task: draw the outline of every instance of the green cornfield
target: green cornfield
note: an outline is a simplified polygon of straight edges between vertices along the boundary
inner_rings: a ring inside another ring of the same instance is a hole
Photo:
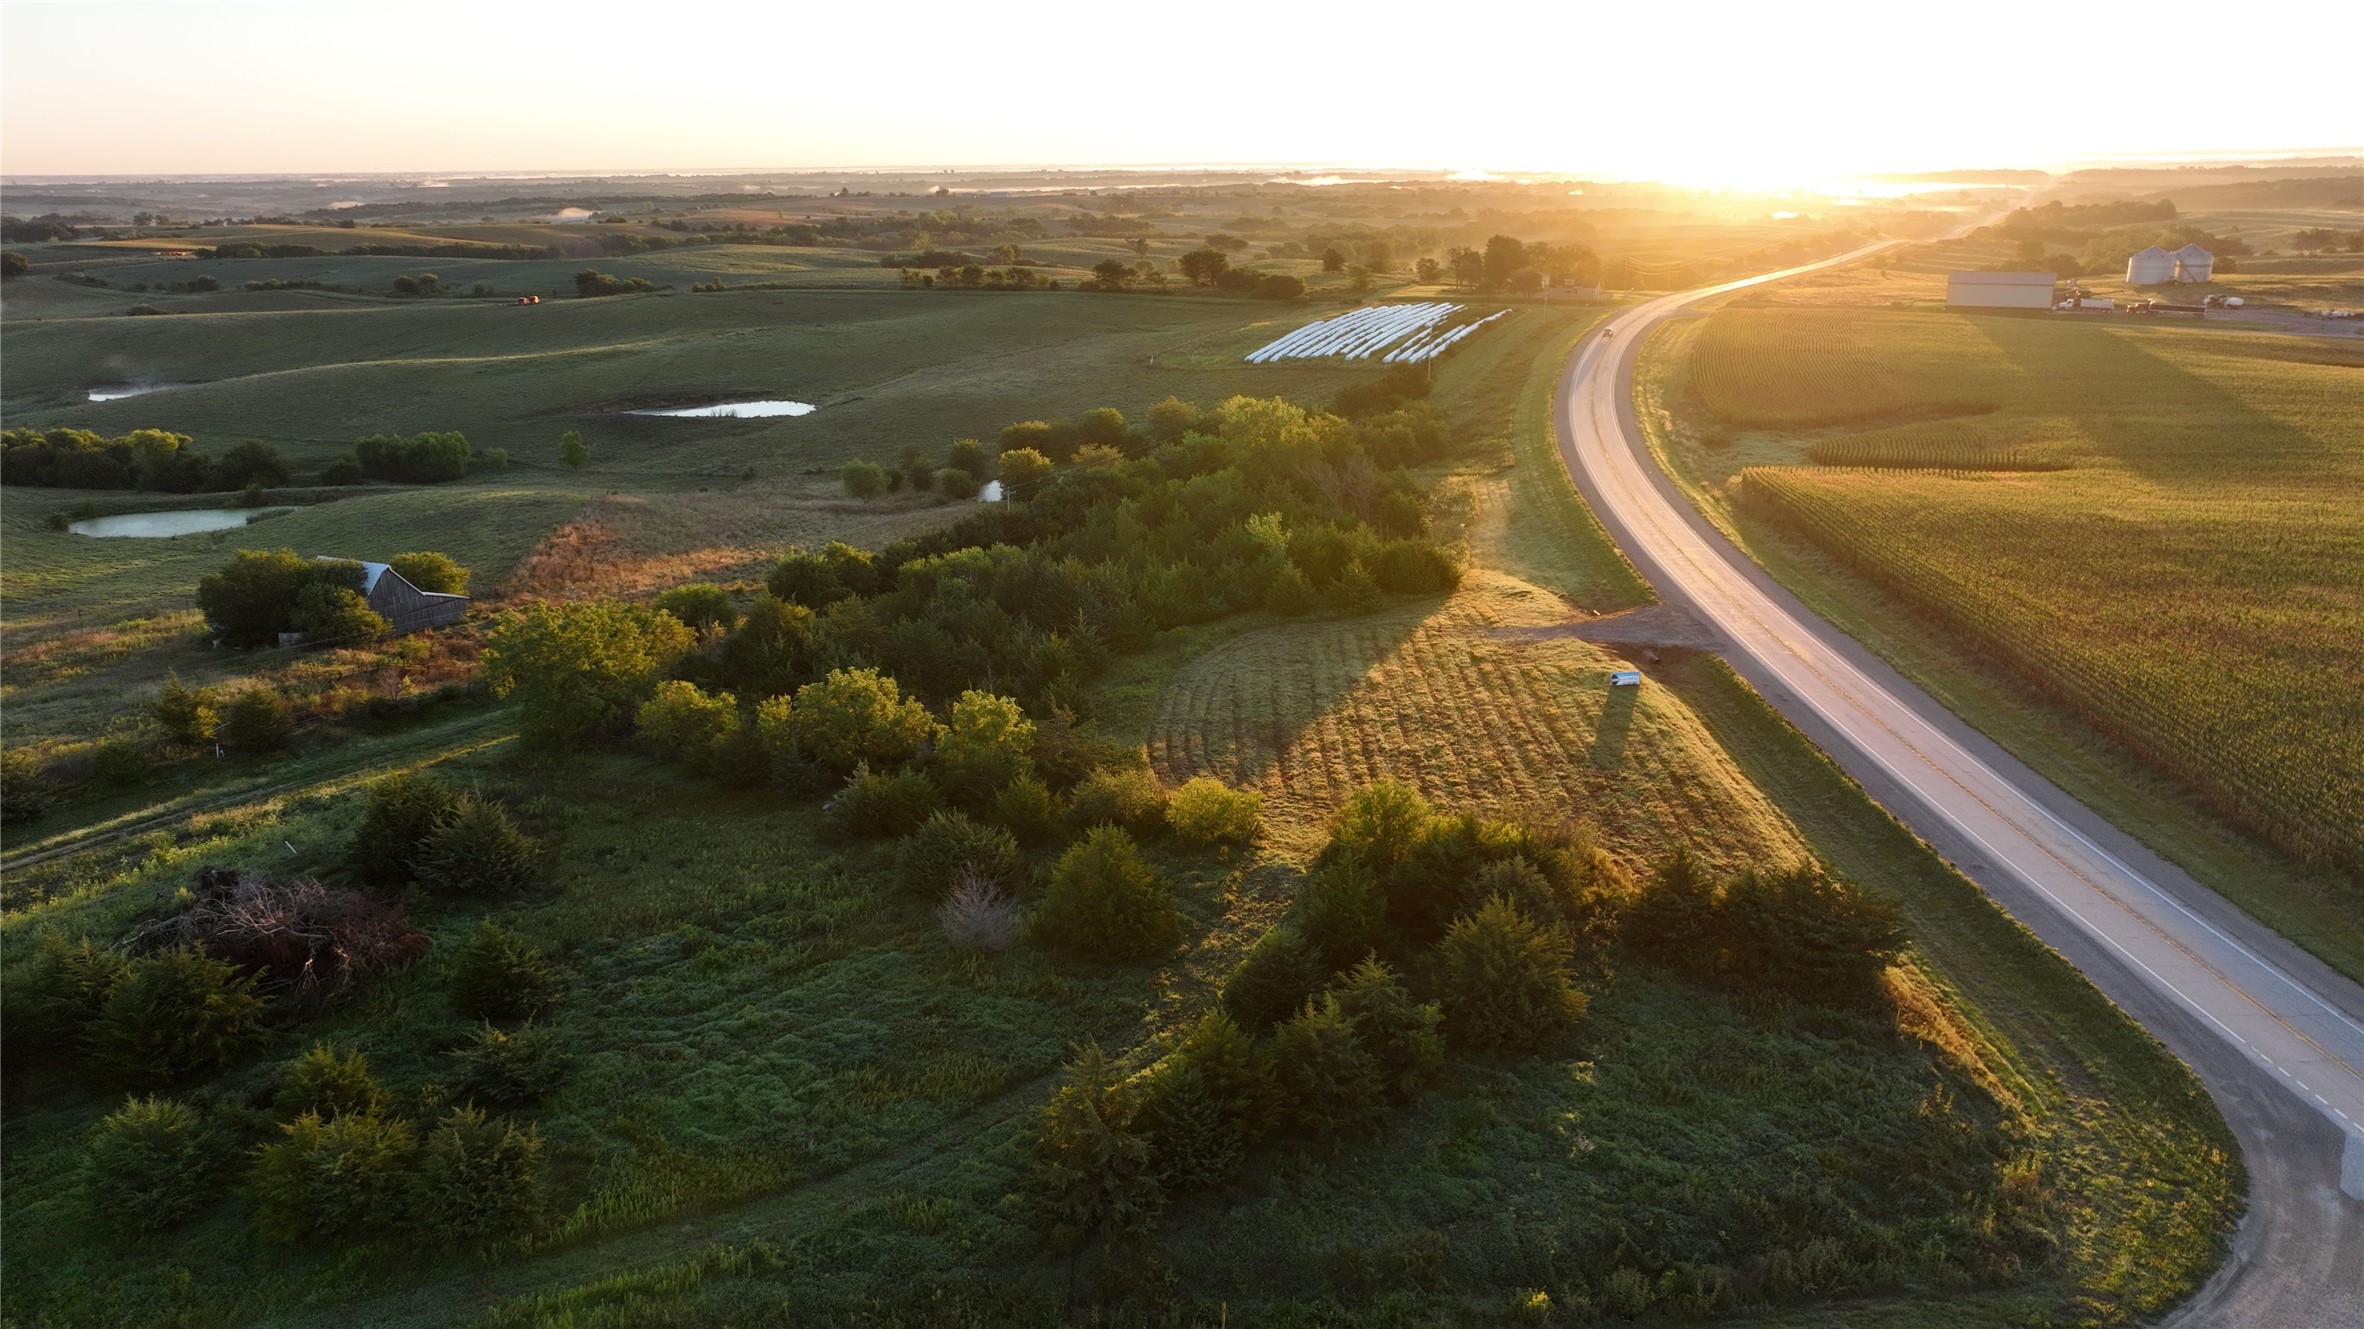
[[[1764,406],[1744,397],[1726,419],[1810,418],[1814,384],[1833,393],[1822,424],[1877,400],[1906,415],[1941,401],[1993,400],[1981,416],[1813,440],[1804,456],[1827,465],[1753,467],[1744,472],[1741,499],[1905,598],[2194,790],[2225,814],[2306,861],[2353,870],[2364,865],[2364,417],[2364,351],[2322,341],[2217,331],[1859,310],[1744,310],[1718,316],[1701,339],[1701,362],[1722,366],[1698,394],[1713,410],[1737,384],[1778,383]]]

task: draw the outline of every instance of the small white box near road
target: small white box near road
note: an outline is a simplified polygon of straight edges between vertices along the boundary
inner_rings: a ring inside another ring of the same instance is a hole
[[[1637,670],[1618,670],[1612,672],[1610,676],[1610,685],[1614,687],[1639,686],[1642,681],[1642,674]]]

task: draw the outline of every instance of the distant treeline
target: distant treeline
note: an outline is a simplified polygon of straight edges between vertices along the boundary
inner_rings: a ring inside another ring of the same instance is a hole
[[[2171,222],[2180,214],[2172,200],[2161,199],[2153,201],[2127,200],[2081,205],[2066,204],[2057,200],[2034,207],[2017,209],[1987,230],[1993,234],[2016,239],[2036,238],[2063,243],[2081,242],[2102,230],[2144,223]]]
[[[44,430],[26,429],[0,430],[0,482],[40,487],[147,491],[181,493],[242,490],[250,486],[274,487],[288,483],[289,467],[270,444],[251,440],[237,445],[215,460],[192,448],[190,436],[154,429],[139,430],[111,439],[94,432],[67,428]]]

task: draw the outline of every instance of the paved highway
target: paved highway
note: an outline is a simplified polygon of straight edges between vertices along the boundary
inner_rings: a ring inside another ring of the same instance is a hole
[[[2168,1323],[2311,1329],[2364,1325],[2364,991],[2263,927],[2002,751],[1781,588],[1693,508],[1651,457],[1633,410],[1632,368],[1647,331],[1704,298],[1867,256],[1874,246],[1833,260],[1654,300],[1618,314],[1569,359],[1559,402],[1562,458],[1596,513],[1664,600],[1689,607],[1721,632],[1733,667],[1888,807],[2196,1069],[2233,1125],[2251,1173],[2250,1206],[2226,1269]]]

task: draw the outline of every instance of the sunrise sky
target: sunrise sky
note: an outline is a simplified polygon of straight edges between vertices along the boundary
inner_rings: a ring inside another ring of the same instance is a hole
[[[1229,11],[1052,2],[1025,6],[692,6],[568,4],[8,4],[0,13],[0,170],[10,175],[675,170],[994,164],[1361,163],[1552,171],[1730,186],[1802,186],[1860,171],[2051,165],[2108,157],[2356,148],[2364,136],[2353,80],[2364,41],[2364,4],[2333,0],[2278,2],[2268,32],[2246,39],[2213,31],[2234,11],[2071,3],[1987,3],[1970,23],[1959,8],[1900,3],[1681,3],[1420,6],[1252,5]]]

